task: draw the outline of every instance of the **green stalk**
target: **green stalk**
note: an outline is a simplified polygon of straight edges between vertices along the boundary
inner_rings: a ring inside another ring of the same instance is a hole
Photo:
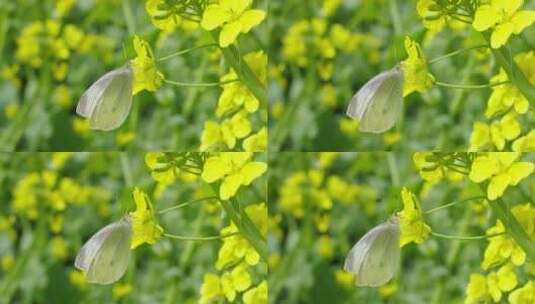
[[[502,47],[498,49],[491,49],[494,56],[497,62],[504,70],[508,76],[509,80],[517,87],[524,96],[529,101],[531,106],[535,106],[535,87],[531,84],[522,71],[515,62],[511,53],[506,47]],[[487,32],[482,33],[484,37],[490,45],[490,34],[487,30]]]
[[[523,249],[527,256],[531,261],[535,261],[535,243],[526,232],[521,225],[507,207],[505,202],[501,199],[489,203],[493,211],[506,228],[507,231],[521,248]]]
[[[267,105],[267,92],[266,88],[260,81],[249,66],[243,59],[239,54],[238,49],[232,45],[225,48],[220,48],[223,55],[227,63],[231,66],[238,76],[242,82],[251,92],[263,105]],[[218,40],[218,36],[216,32],[211,32],[213,38],[216,44]]]

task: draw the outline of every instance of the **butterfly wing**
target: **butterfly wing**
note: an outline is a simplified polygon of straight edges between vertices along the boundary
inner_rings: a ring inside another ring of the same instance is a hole
[[[389,71],[373,95],[369,104],[361,118],[359,126],[360,131],[372,133],[382,133],[393,127],[401,112],[403,103],[403,72],[397,68],[392,69],[394,70]]]
[[[132,96],[133,74],[130,67],[126,65],[126,67],[116,70],[116,73],[101,97],[102,99],[96,107],[90,121],[91,127],[93,129],[108,131],[118,128],[126,119],[130,110],[132,102]]]
[[[92,115],[97,105],[99,100],[111,81],[116,75],[118,70],[114,70],[105,74],[89,87],[80,98],[76,110],[77,114],[81,116],[89,119]]]
[[[400,233],[399,226],[391,223],[385,223],[377,227],[381,229],[373,231],[374,236],[370,238],[371,243],[363,259],[359,271],[356,276],[356,286],[362,286],[378,287],[392,279],[398,268],[400,259],[400,250],[399,243]]]
[[[370,80],[353,96],[351,100],[346,113],[350,118],[355,119],[361,121],[376,91],[381,85],[388,76],[390,70],[385,72],[381,73]]]
[[[86,278],[88,282],[102,284],[104,285],[113,283],[117,281],[123,276],[127,269],[130,253],[130,249],[132,233],[131,225],[128,220],[123,220],[115,224],[103,242],[101,247],[96,253],[87,271]]]
[[[75,260],[75,267],[80,270],[87,271],[93,260],[105,241],[118,224],[119,223],[113,223],[106,226],[93,235],[83,246],[80,250]]]

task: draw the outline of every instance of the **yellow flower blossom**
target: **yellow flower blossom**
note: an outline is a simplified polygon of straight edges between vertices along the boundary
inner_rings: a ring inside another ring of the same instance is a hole
[[[467,296],[464,303],[467,304],[474,304],[487,302],[490,298],[490,294],[489,294],[486,277],[479,273],[475,273],[470,275],[470,279],[466,291]]]
[[[133,92],[134,95],[143,90],[151,91],[155,91],[162,85],[164,78],[163,74],[157,69],[154,55],[149,44],[138,36],[136,35],[133,40],[133,44],[137,55],[131,62],[134,75]]]
[[[152,205],[146,193],[136,187],[133,191],[133,196],[136,206],[136,210],[130,213],[130,216],[132,224],[132,231],[133,231],[131,248],[133,249],[144,243],[154,244],[158,240],[160,239],[163,233],[163,229],[156,221]]]
[[[527,112],[529,108],[529,102],[526,98],[514,84],[506,83],[492,88],[492,93],[489,98],[486,111],[485,112],[485,116],[490,118],[497,114],[505,112],[512,108],[517,114],[523,114]],[[535,85],[535,69],[533,68],[535,65],[535,51],[528,51],[530,52],[521,53],[515,56],[514,59],[520,69],[531,83]],[[491,78],[490,82],[492,83],[505,82],[509,80],[507,73],[501,68],[498,74]]]
[[[62,260],[67,258],[69,253],[68,247],[68,243],[62,237],[58,236],[55,237],[54,236],[50,242],[50,245],[51,255],[56,258]]]
[[[405,61],[402,62],[402,66],[404,73],[404,90],[403,95],[406,96],[415,91],[422,93],[432,87],[434,82],[434,78],[428,71],[426,59],[420,46],[417,42],[413,41],[410,37],[406,36],[405,39],[405,47],[408,57]]]
[[[188,31],[196,29],[198,27],[198,23],[188,20],[183,19],[183,18],[174,12],[184,8],[183,4],[178,4],[178,6],[172,7],[168,6],[168,1],[162,0],[148,0],[146,3],[145,8],[148,14],[151,18],[151,21],[154,26],[163,31],[169,33],[180,27]]]
[[[222,293],[221,282],[220,278],[216,274],[210,273],[205,273],[203,279],[203,281],[200,292],[201,296],[200,300],[200,304],[210,303],[217,298],[223,295]]]
[[[249,185],[254,180],[264,174],[267,169],[267,164],[264,162],[256,162],[251,160],[254,154],[247,152],[224,152],[217,156],[212,156],[206,160],[201,177],[208,183],[212,183],[216,181],[221,180],[219,195],[221,199],[226,200],[234,196],[240,187]]]
[[[495,302],[499,302],[501,300],[503,292],[508,292],[515,288],[518,282],[516,275],[511,265],[505,265],[500,268],[497,272],[490,273],[487,277],[487,284],[489,293]]]
[[[512,146],[513,151],[518,152],[534,152],[535,150],[535,130],[531,130],[527,135],[520,137],[514,141],[514,142]]]
[[[245,292],[243,295],[243,302],[246,304],[267,304],[268,302],[268,284],[266,280],[263,280],[261,283]]]
[[[244,140],[242,146],[243,144],[243,149],[247,152],[262,152],[267,150],[267,128],[263,127],[261,130],[256,133],[251,135],[245,139]]]
[[[240,235],[237,235],[225,238],[218,254],[218,258],[216,264],[216,268],[220,270],[228,266],[239,262],[243,260],[246,264],[253,266],[258,264],[260,260],[260,256],[251,244],[245,238]],[[267,207],[265,203],[249,205],[245,210],[246,213],[251,219],[262,235],[265,237],[267,233],[268,225]],[[221,230],[221,235],[227,235],[239,232],[235,224],[232,223]]]
[[[130,294],[131,294],[133,290],[133,286],[131,284],[127,283],[117,283],[119,284],[115,284],[112,289],[113,298],[116,299],[121,299],[126,297]]]
[[[398,213],[400,224],[401,235],[400,240],[400,247],[412,242],[419,244],[426,240],[431,232],[431,228],[424,222],[422,211],[420,206],[417,201],[415,201],[412,193],[408,189],[404,187],[401,192],[402,201],[404,206],[402,211]]]
[[[256,112],[259,107],[259,101],[249,90],[244,84],[238,81],[222,84],[223,91],[219,98],[216,110],[216,116],[221,117],[237,110],[243,107],[244,110],[250,113]],[[245,62],[250,66],[253,72],[260,82],[265,85],[267,78],[267,67],[268,59],[265,53],[261,51],[246,54],[244,57]],[[238,79],[238,76],[232,68],[229,72],[221,77],[221,82],[229,81]]]
[[[491,39],[491,48],[498,48],[504,45],[512,34],[519,34],[527,27],[535,21],[535,11],[520,10],[520,8],[523,4],[523,0],[491,0],[486,3],[481,4],[477,9],[475,13],[473,24],[472,24],[475,30],[480,31],[492,30]]]
[[[86,276],[84,272],[83,271],[73,270],[69,272],[69,282],[73,285],[81,289],[85,288],[87,285]]]
[[[514,239],[506,234],[491,237],[484,254],[484,258],[481,265],[484,270],[509,262],[508,261],[517,266],[523,265],[526,260],[526,255],[522,248],[514,241]],[[535,226],[532,224],[535,220],[535,209],[528,203],[522,205],[518,205],[512,208],[511,211],[524,230],[533,238],[535,238]],[[492,227],[487,230],[487,235],[494,235],[506,232],[505,228],[501,221],[498,220],[495,226]]]
[[[201,22],[201,27],[209,31],[213,30],[219,27],[222,27],[219,37],[219,43],[221,47],[227,47],[235,41],[240,33],[247,33],[254,27],[260,24],[265,18],[266,14],[263,10],[250,9],[253,0],[221,0],[216,4],[212,4],[207,6],[203,14]]]
[[[247,269],[247,264],[242,263],[237,266],[230,272],[225,272],[221,277],[221,284],[222,290],[225,296],[230,302],[234,301],[238,292],[242,292],[248,289],[252,284],[250,275]]]
[[[13,267],[15,263],[15,259],[13,255],[6,255],[1,257],[0,262],[1,269],[5,272],[3,273],[9,272]]]
[[[326,235],[321,235],[323,236],[320,236],[316,243],[318,255],[324,258],[328,259],[332,257],[334,253],[334,247],[332,239],[330,237]]]
[[[522,287],[515,290],[510,293],[508,299],[510,304],[528,304],[535,303],[535,281],[531,280]]]
[[[176,179],[179,173],[177,167],[172,165],[165,161],[165,154],[162,152],[149,152],[145,154],[145,163],[151,170],[151,176],[158,182],[167,185],[173,183]]]
[[[520,154],[515,152],[505,152],[503,153],[493,153],[486,155],[478,156],[473,163],[470,172],[469,177],[473,182],[480,183],[486,180],[489,180],[489,184],[487,190],[487,195],[490,200],[494,200],[502,196],[507,187],[517,185],[520,181],[528,176],[533,172],[535,165],[529,162],[515,162],[520,156]]]

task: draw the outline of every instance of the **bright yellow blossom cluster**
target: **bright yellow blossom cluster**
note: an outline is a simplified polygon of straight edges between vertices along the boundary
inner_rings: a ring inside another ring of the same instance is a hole
[[[267,131],[264,127],[254,134],[252,120],[257,117],[249,117],[248,115],[259,111],[259,104],[258,100],[242,82],[232,80],[238,80],[238,75],[232,68],[228,73],[221,77],[222,82],[233,81],[222,85],[223,90],[219,98],[216,110],[216,115],[222,119],[221,123],[211,120],[206,121],[204,127],[201,139],[201,144],[200,151],[206,151],[224,147],[230,149],[234,149],[240,140],[243,150],[250,152],[258,152],[265,151],[267,147]],[[244,57],[245,62],[251,67],[258,80],[265,85],[267,80],[267,56],[261,51],[247,54]],[[262,123],[266,120],[261,118]]]
[[[234,302],[237,298],[238,294],[242,292],[242,299],[244,303],[267,303],[267,284],[265,280],[253,287],[253,276],[250,268],[254,266],[263,266],[259,265],[260,257],[254,248],[245,238],[238,234],[234,236],[225,238],[219,252],[215,268],[223,274],[205,273],[200,293],[201,294],[200,303],[209,303],[224,297],[230,302]],[[267,207],[265,203],[251,204],[245,208],[245,212],[251,219],[254,224],[259,230],[262,236],[266,237],[268,226],[268,218]],[[234,222],[221,230],[221,235],[226,235],[239,232]]]
[[[426,59],[420,45],[416,42],[406,35],[405,40],[405,47],[408,57],[402,62],[402,66],[404,74],[404,82],[403,95],[406,96],[415,91],[423,93],[433,86],[434,82],[434,77],[428,71]]]
[[[143,90],[152,91],[156,91],[163,84],[164,76],[157,68],[154,55],[149,44],[138,36],[136,35],[133,40],[133,44],[137,55],[131,62],[134,75],[133,92],[134,95]]]
[[[198,23],[191,20],[185,19],[175,12],[177,12],[184,9],[184,4],[171,2],[163,0],[148,0],[145,4],[145,8],[151,19],[152,24],[157,28],[167,33],[170,33],[174,31],[178,28],[188,31],[192,31],[198,28]]]
[[[432,36],[441,31],[445,28],[448,27],[454,30],[459,30],[465,27],[466,24],[454,18],[446,13],[449,5],[449,11],[456,5],[451,2],[445,2],[434,0],[418,0],[416,7],[418,14],[422,19],[422,22],[425,28],[429,31],[431,36]],[[445,10],[442,5],[446,4]]]
[[[526,258],[526,254],[508,234],[502,222],[498,220],[495,226],[488,229],[489,241],[481,266],[484,271],[494,270],[485,275],[478,273],[473,273],[467,286],[465,303],[469,304],[493,301],[498,304],[509,293],[507,297],[509,303],[516,304],[523,304],[532,303],[535,298],[535,290],[533,287],[533,281],[529,281],[522,287],[515,289],[519,284],[516,270],[525,264]],[[535,210],[530,203],[517,205],[510,210],[531,239],[535,239],[535,227],[533,223],[535,220]]]
[[[133,196],[136,207],[135,211],[130,213],[130,218],[132,225],[132,239],[131,248],[133,249],[144,243],[153,244],[161,238],[163,233],[163,229],[157,222],[155,216],[153,207],[147,194],[138,188],[133,189]]]
[[[520,34],[523,30],[534,22],[535,22],[535,11],[521,10],[520,9],[523,4],[524,0],[492,0],[488,1],[482,1],[481,5],[479,5],[475,13],[473,24],[474,29],[478,31],[485,31],[490,29],[492,31],[491,38],[491,48],[500,48],[506,43],[512,34]]]
[[[218,155],[211,156],[205,162],[201,177],[205,181],[209,183],[213,183],[217,181],[221,181],[219,188],[219,195],[222,200],[227,200],[235,196],[240,187],[250,185],[256,179],[265,173],[267,169],[267,165],[265,162],[255,161],[252,160],[254,154],[249,152],[223,152]]]
[[[204,11],[201,22],[201,27],[209,31],[221,27],[221,31],[219,34],[219,45],[222,47],[227,47],[236,41],[240,33],[248,33],[252,28],[257,26],[265,19],[266,15],[264,11],[250,8],[252,4],[253,0],[221,0],[217,3],[208,5]]]
[[[424,242],[429,236],[431,229],[424,221],[422,210],[417,200],[415,200],[414,194],[404,187],[401,192],[401,196],[403,204],[403,210],[397,214],[399,218],[401,235],[400,240],[400,246],[403,246],[412,242],[419,244]]]
[[[485,115],[488,119],[495,119],[489,124],[475,121],[470,141],[470,151],[476,151],[488,148],[495,147],[499,150],[511,150],[522,152],[534,150],[533,146],[528,139],[534,135],[527,134],[521,137],[523,131],[520,122],[522,116],[527,116],[529,106],[529,102],[514,84],[510,83],[492,87],[492,93],[489,98]],[[521,70],[530,82],[535,85],[535,51],[529,51],[515,56],[515,61]],[[509,80],[506,72],[502,68],[498,74],[491,79],[492,83],[504,82]],[[509,142],[512,142],[510,148],[506,149]]]
[[[522,180],[534,172],[535,165],[530,162],[526,162],[516,161],[521,157],[520,153],[512,152],[504,152],[502,153],[491,153],[478,156],[473,162],[470,170],[469,177],[473,182],[480,183],[488,180],[487,195],[490,200],[495,200],[503,195],[508,186],[515,186]]]

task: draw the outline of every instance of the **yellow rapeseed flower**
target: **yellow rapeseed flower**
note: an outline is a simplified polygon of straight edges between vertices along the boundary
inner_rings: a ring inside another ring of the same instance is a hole
[[[219,27],[222,27],[219,37],[219,43],[221,47],[227,47],[235,41],[240,33],[247,33],[254,27],[260,24],[264,19],[266,15],[265,11],[250,8],[253,0],[220,0],[219,3],[207,6],[203,14],[201,22],[201,27],[209,31],[213,30]]]
[[[133,231],[131,248],[133,249],[144,243],[154,244],[158,240],[160,239],[163,233],[163,229],[156,221],[152,205],[146,193],[136,187],[133,191],[133,196],[136,206],[136,210],[130,214],[132,225],[132,233]]]
[[[245,292],[243,295],[243,302],[246,304],[267,304],[268,302],[268,284],[266,280],[263,280],[261,283]]]
[[[203,281],[200,292],[201,295],[200,300],[200,304],[204,304],[211,303],[217,298],[223,295],[221,286],[221,282],[220,278],[216,274],[210,273],[205,273],[203,279]]]
[[[507,187],[517,185],[520,181],[528,176],[533,172],[535,165],[529,162],[515,162],[520,156],[520,154],[515,152],[505,152],[503,153],[492,153],[485,155],[478,156],[473,163],[470,171],[469,178],[476,183],[480,183],[486,180],[489,180],[489,184],[487,190],[487,195],[490,200],[494,200],[502,196]]]
[[[413,195],[408,189],[404,187],[401,192],[401,195],[403,203],[403,210],[399,214],[401,235],[400,240],[400,247],[412,242],[419,244],[425,241],[428,237],[432,229],[424,222],[422,211],[420,206],[413,196]]]
[[[133,92],[134,95],[143,90],[151,91],[155,91],[162,85],[164,78],[163,74],[157,69],[154,55],[149,44],[138,36],[136,35],[133,40],[133,44],[137,55],[131,62],[134,75]]]
[[[535,21],[535,11],[520,10],[520,8],[523,4],[523,0],[491,0],[480,5],[477,9],[474,17],[473,26],[477,31],[485,31],[489,29],[492,29],[491,40],[491,48],[498,48],[504,45],[512,34],[519,34],[527,27]]]
[[[219,195],[221,199],[226,200],[234,196],[240,187],[249,185],[254,180],[264,174],[267,168],[267,164],[263,162],[252,161],[253,154],[248,152],[224,152],[217,156],[212,156],[206,160],[201,177],[208,183],[212,183],[216,181],[221,180]]]
[[[510,304],[528,304],[535,303],[535,281],[531,280],[522,287],[515,290],[510,293],[508,299]]]
[[[247,137],[243,142],[243,149],[247,152],[262,152],[267,150],[267,128],[263,127],[260,131]]]
[[[228,301],[233,302],[235,299],[238,292],[242,292],[248,289],[252,285],[251,277],[247,269],[248,265],[242,263],[237,266],[231,271],[225,272],[221,277],[221,285],[223,293],[228,300]]]
[[[406,96],[415,91],[422,93],[432,87],[434,82],[434,78],[428,71],[427,62],[420,45],[409,37],[405,36],[405,48],[408,58],[402,62],[403,72],[404,70],[404,90],[403,95]]]

